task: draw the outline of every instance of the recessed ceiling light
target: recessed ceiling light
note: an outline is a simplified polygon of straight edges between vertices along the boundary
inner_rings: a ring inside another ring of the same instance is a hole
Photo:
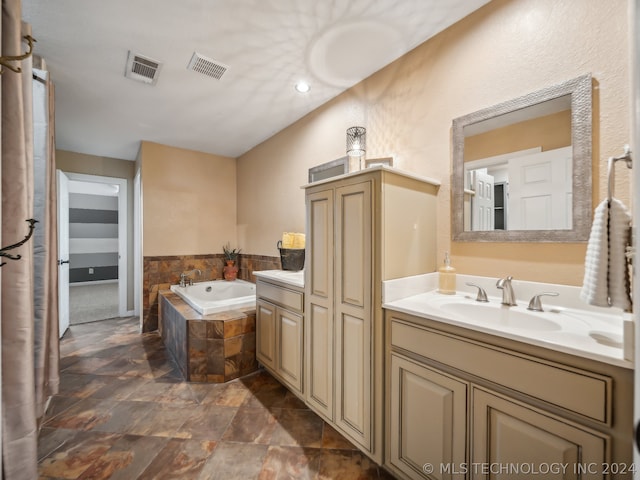
[[[295,85],[296,92],[297,91],[300,93],[306,93],[310,91],[310,85],[302,80]]]

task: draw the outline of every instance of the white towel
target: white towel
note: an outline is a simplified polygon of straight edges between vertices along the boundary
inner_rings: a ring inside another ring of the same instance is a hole
[[[628,246],[630,245],[630,234],[631,216],[629,211],[625,205],[619,200],[612,198],[610,202],[609,211],[609,266],[608,285],[610,301],[611,306],[618,307],[626,311],[630,311],[632,303],[630,293],[629,263],[626,255]]]
[[[585,262],[585,271],[582,289],[580,293],[580,298],[588,304],[599,306],[609,306],[607,281],[608,271],[608,230],[609,208],[608,202],[606,199],[596,207],[590,235],[587,247]]]
[[[613,306],[626,310],[631,310],[629,271],[626,250],[630,240],[630,228],[631,216],[625,205],[617,199],[613,198],[602,202],[596,208],[587,248],[583,286],[580,295],[582,300],[592,305],[607,307]]]

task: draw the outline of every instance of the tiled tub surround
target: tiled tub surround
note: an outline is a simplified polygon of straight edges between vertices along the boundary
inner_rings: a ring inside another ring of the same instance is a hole
[[[227,311],[203,316],[193,309],[177,295],[169,290],[159,291],[160,313],[159,330],[165,346],[172,354],[185,378],[192,382],[222,383],[248,374],[258,369],[255,354],[256,343],[255,334],[255,307]]]
[[[144,256],[143,291],[143,319],[142,332],[148,332],[158,330],[158,311],[159,307],[158,296],[159,291],[169,289],[170,285],[179,283],[181,273],[196,269],[201,270],[202,275],[195,277],[194,281],[202,281],[223,279],[224,255],[220,254],[168,256]],[[279,257],[245,254],[240,254],[239,259],[239,271],[238,278],[256,283],[252,272],[260,270],[272,270],[281,268]]]

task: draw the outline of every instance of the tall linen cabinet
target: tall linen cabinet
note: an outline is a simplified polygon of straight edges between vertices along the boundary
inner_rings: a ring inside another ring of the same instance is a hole
[[[304,345],[305,351],[304,394],[307,404],[375,461],[382,464],[383,449],[384,351],[382,300],[382,281],[436,271],[436,210],[438,182],[424,179],[386,167],[376,167],[306,186],[307,240],[306,244]]]

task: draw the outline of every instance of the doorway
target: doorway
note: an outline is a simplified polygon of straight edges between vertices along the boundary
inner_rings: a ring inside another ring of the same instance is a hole
[[[127,307],[127,179],[79,174],[58,171],[59,223],[59,279],[60,337],[69,325],[125,316],[129,313]]]

